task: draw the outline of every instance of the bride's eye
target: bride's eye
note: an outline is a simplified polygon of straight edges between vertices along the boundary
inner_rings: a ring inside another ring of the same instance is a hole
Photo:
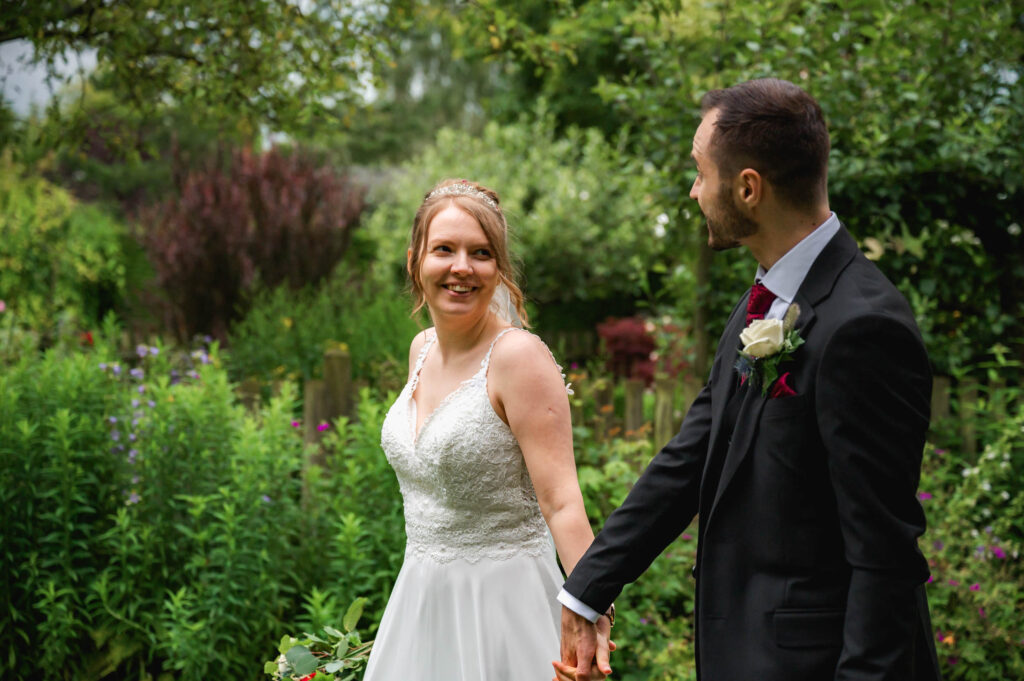
[[[492,254],[489,249],[481,248],[482,249],[477,249],[474,253],[479,256],[490,258]]]

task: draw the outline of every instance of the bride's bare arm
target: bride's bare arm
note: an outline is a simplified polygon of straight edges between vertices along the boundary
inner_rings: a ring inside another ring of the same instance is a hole
[[[536,337],[527,333],[514,332],[503,337],[493,350],[488,379],[489,394],[497,412],[509,425],[520,445],[544,517],[551,532],[564,570],[569,574],[593,540],[593,533],[586,516],[582,495],[579,487],[574,457],[569,403],[564,380],[546,346]]]

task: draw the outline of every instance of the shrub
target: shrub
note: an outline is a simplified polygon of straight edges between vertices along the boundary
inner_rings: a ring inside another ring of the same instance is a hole
[[[928,516],[929,529],[922,547],[932,566],[929,594],[937,646],[945,678],[969,681],[997,678],[1020,678],[1024,673],[1024,629],[1019,616],[1024,606],[1024,571],[1020,560],[1024,549],[1024,491],[1019,472],[1024,466],[1024,407],[1018,407],[1016,412],[1000,423],[1001,429],[986,445],[976,461],[955,451],[928,446],[919,496]]]
[[[0,376],[0,528],[4,553],[0,568],[0,602],[5,618],[0,634],[0,673],[5,679],[94,678],[111,673],[145,676],[169,672],[182,679],[202,679],[229,674],[257,677],[265,652],[286,633],[341,621],[342,607],[366,591],[378,619],[401,558],[403,536],[398,486],[378,446],[383,407],[364,394],[359,423],[340,422],[329,440],[337,471],[313,469],[303,476],[305,449],[295,417],[297,392],[289,382],[262,410],[251,414],[239,406],[214,346],[191,355],[143,345],[131,360],[115,357],[109,340],[118,334],[109,323],[89,353],[27,356]]]
[[[330,344],[345,343],[351,353],[354,376],[384,390],[401,388],[407,376],[409,343],[421,327],[410,317],[411,301],[391,278],[370,272],[358,277],[339,267],[320,287],[310,286],[296,293],[284,286],[258,293],[250,310],[232,329],[229,341],[231,352],[229,371],[238,380],[253,377],[271,381],[291,374],[306,379],[316,377],[322,365],[324,351]]]
[[[655,217],[662,212],[652,189],[652,173],[594,130],[568,129],[556,136],[555,123],[542,104],[534,116],[525,116],[513,125],[489,124],[478,138],[448,128],[439,131],[434,145],[405,165],[383,194],[374,197],[378,204],[366,225],[386,250],[381,256],[397,269],[404,268],[408,232],[415,212],[425,194],[439,179],[467,176],[497,190],[511,229],[512,250],[523,262],[525,293],[542,307],[550,303],[589,301],[620,297],[635,299],[653,263],[663,256],[664,224]]]
[[[232,151],[226,160],[211,160],[205,168],[188,173],[181,179],[178,196],[139,212],[139,238],[155,269],[159,285],[166,299],[163,304],[167,328],[183,340],[205,332],[225,339],[230,323],[238,316],[258,283],[271,288],[283,283],[294,289],[323,280],[347,251],[363,208],[363,190],[330,168],[318,166],[312,158],[298,152],[289,154],[275,148],[261,155],[248,150]]]
[[[0,300],[4,301],[7,323],[26,332],[45,346],[51,345],[63,335],[73,335],[82,329],[95,326],[107,312],[115,308],[123,297],[125,271],[122,244],[127,229],[99,208],[77,202],[70,194],[40,177],[28,175],[6,155],[0,156]]]

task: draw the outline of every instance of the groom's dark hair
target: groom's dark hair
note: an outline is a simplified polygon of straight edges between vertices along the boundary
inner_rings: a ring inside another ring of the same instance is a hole
[[[809,208],[827,196],[827,167],[830,145],[827,127],[821,108],[811,96],[793,83],[778,79],[757,79],[726,88],[706,92],[701,103],[702,116],[715,109],[718,115],[710,146],[710,155],[718,167],[723,178],[732,178],[744,168],[753,168],[768,181],[781,199],[798,208]]]

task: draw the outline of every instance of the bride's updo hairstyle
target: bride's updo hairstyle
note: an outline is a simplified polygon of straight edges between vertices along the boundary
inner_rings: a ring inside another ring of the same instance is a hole
[[[420,276],[420,267],[425,252],[429,225],[436,216],[450,205],[454,205],[475,219],[484,231],[495,258],[499,276],[499,286],[494,295],[495,300],[502,295],[501,284],[506,289],[511,309],[518,317],[522,327],[529,328],[522,291],[517,284],[508,246],[508,226],[497,195],[494,191],[474,182],[462,179],[450,179],[442,181],[427,193],[415,215],[410,238],[409,272],[414,300],[413,315],[425,305],[425,297]]]

